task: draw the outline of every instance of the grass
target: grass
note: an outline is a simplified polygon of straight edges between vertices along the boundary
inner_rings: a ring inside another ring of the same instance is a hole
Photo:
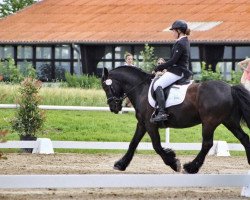
[[[42,98],[42,105],[58,105],[81,106],[106,106],[106,97],[104,91],[99,89],[90,89],[70,88],[66,88],[56,87],[58,88],[50,87],[42,87],[39,93]],[[8,85],[4,84],[0,84],[0,104],[12,104],[16,103],[16,100],[19,86],[10,84]]]
[[[91,89],[70,88],[55,88],[57,89],[45,87],[41,89],[40,94],[42,98],[42,104],[45,105],[60,105],[79,106],[106,106],[106,97],[103,90]]]
[[[127,142],[131,140],[136,127],[136,121],[134,113],[118,114],[118,115],[108,112],[77,111],[58,111],[48,110],[46,113],[46,120],[44,130],[38,134],[38,137],[47,137],[53,140],[87,141],[122,141]],[[198,125],[191,128],[181,129],[170,129],[170,142],[201,142],[201,125]],[[222,125],[216,128],[214,140],[224,140],[231,143],[235,143],[239,141]],[[10,125],[7,120],[14,116],[15,110],[13,109],[1,109],[0,126],[0,130],[6,129],[10,131]],[[8,135],[7,139],[11,140],[15,139],[19,139],[17,133],[12,133]],[[161,129],[160,133],[162,142],[165,141],[165,129]],[[151,141],[147,133],[143,139],[146,143]],[[249,129],[245,128],[248,134],[250,134]]]

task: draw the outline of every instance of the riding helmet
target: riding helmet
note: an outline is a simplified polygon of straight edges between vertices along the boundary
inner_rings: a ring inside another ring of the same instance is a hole
[[[175,29],[179,29],[181,32],[185,33],[188,27],[186,22],[183,20],[176,20],[172,25],[170,29],[171,30]]]

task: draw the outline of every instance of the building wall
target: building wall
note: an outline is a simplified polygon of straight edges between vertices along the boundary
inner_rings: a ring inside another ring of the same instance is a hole
[[[78,74],[84,73],[100,75],[103,67],[110,69],[120,66],[124,64],[124,56],[127,51],[134,55],[135,63],[136,65],[140,66],[142,62],[142,57],[140,52],[144,50],[144,45],[88,45],[57,44],[52,44],[48,45],[44,44],[22,45],[8,45],[0,44],[0,59],[3,60],[11,57],[15,59],[17,66],[21,68],[26,66],[28,62],[33,65],[42,81],[49,81],[57,79],[63,79],[63,73],[68,72]],[[222,54],[215,61],[217,66],[221,67],[222,70],[230,71],[231,69],[238,70],[235,67],[237,62],[250,56],[250,44],[239,45],[237,44],[228,44],[226,45],[221,45],[223,50]],[[192,69],[195,74],[200,72],[201,70],[202,61],[206,60],[206,55],[218,49],[218,45],[191,44],[191,57]],[[166,60],[170,58],[172,44],[152,44],[154,51],[156,57],[164,57]]]

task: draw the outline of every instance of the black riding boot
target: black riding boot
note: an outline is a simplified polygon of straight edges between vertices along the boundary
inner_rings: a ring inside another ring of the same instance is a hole
[[[156,122],[164,121],[168,119],[168,114],[165,113],[165,98],[163,90],[161,86],[158,86],[156,90],[155,89],[156,96],[156,100],[158,104],[158,114],[154,117],[153,121]]]

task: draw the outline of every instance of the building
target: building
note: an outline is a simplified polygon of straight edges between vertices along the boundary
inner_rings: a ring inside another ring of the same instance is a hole
[[[61,73],[65,71],[78,74],[82,73],[93,74],[99,74],[104,66],[111,69],[123,64],[125,52],[130,52],[135,55],[135,59],[141,60],[140,52],[146,43],[155,48],[155,56],[169,59],[171,48],[174,42],[172,35],[168,29],[176,19],[186,19],[191,29],[191,60],[194,73],[200,71],[202,60],[214,68],[218,63],[225,70],[235,69],[235,64],[239,61],[250,55],[250,0],[180,0],[176,1],[164,0],[141,0],[137,1],[129,0],[108,0],[104,1],[98,0],[89,1],[85,0],[43,0],[16,13],[0,20],[0,58],[4,59],[10,56],[14,58],[18,66],[22,67],[25,62],[31,62],[40,74],[47,70],[54,79],[59,78]]]

